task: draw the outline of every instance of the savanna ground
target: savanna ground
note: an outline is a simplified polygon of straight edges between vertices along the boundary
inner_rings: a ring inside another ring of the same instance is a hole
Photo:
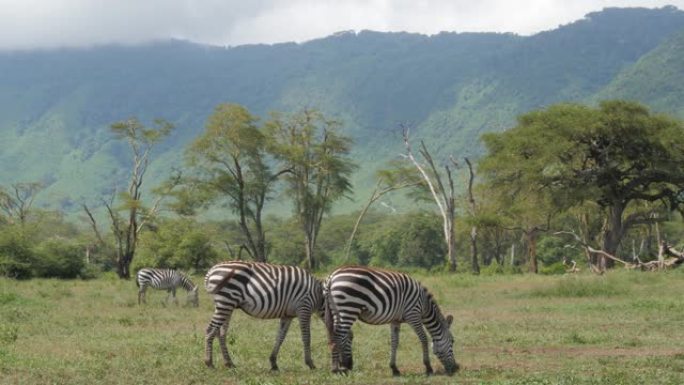
[[[239,312],[233,317],[228,342],[237,369],[207,369],[203,362],[204,331],[213,309],[209,297],[202,292],[199,308],[163,306],[164,292],[148,291],[148,306],[138,306],[134,281],[121,281],[110,276],[91,281],[32,280],[23,282],[0,278],[0,384],[89,384],[93,383],[142,384],[392,384],[684,384],[684,269],[661,273],[611,271],[607,275],[545,276],[520,275],[490,276],[415,274],[434,293],[445,312],[454,314],[455,352],[462,370],[454,376],[424,376],[418,339],[406,324],[402,328],[398,365],[404,375],[394,379],[388,367],[389,347],[389,326],[356,325],[354,338],[355,370],[347,376],[331,375],[324,326],[317,318],[313,324],[313,357],[318,369],[311,371],[304,365],[298,324],[295,320],[279,356],[280,373],[270,373],[268,358],[278,325],[277,320],[255,320]],[[432,362],[438,373],[444,370],[433,355]],[[215,342],[215,363],[220,364],[220,354]]]

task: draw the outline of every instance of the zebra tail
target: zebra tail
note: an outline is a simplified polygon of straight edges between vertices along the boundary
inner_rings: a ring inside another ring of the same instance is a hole
[[[332,296],[329,289],[327,284],[325,288],[324,311],[324,322],[327,330],[328,342],[329,346],[334,346],[335,325],[334,318],[335,317],[332,300]]]
[[[223,288],[230,280],[236,273],[236,270],[232,270],[218,282],[212,290],[206,290],[211,294],[215,294],[219,292],[221,288]]]

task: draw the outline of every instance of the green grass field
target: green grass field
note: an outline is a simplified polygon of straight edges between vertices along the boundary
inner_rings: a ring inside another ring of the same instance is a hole
[[[202,292],[199,308],[163,306],[164,292],[148,291],[148,306],[138,306],[135,283],[107,277],[91,281],[32,280],[23,282],[0,278],[0,384],[89,384],[96,383],[145,384],[391,384],[684,384],[684,269],[663,273],[612,271],[606,276],[541,276],[523,275],[478,277],[465,274],[416,275],[435,295],[444,311],[454,315],[455,352],[462,370],[454,376],[424,376],[418,339],[406,324],[402,329],[398,365],[404,375],[394,379],[389,369],[389,326],[356,325],[354,344],[355,371],[345,377],[329,373],[330,366],[324,327],[318,319],[314,320],[312,348],[317,369],[312,371],[304,365],[298,325],[295,320],[279,356],[280,373],[270,373],[268,358],[278,325],[278,320],[257,320],[240,313],[235,314],[227,340],[237,369],[207,369],[203,362],[204,331],[213,310],[209,297]],[[441,373],[441,363],[432,355],[433,367]],[[220,364],[220,353],[215,345],[215,363]]]

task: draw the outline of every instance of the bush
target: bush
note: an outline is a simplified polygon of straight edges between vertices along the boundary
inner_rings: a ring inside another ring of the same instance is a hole
[[[549,266],[555,263],[561,262],[565,256],[569,260],[582,260],[582,253],[579,248],[569,247],[567,241],[555,236],[544,236],[537,244],[537,258],[544,264]]]
[[[218,254],[212,245],[212,241],[209,232],[194,220],[184,219],[177,220],[165,220],[160,223],[157,231],[144,233],[140,240],[140,246],[131,266],[133,272],[145,267],[157,267],[190,270],[202,270],[207,268],[217,261]]]
[[[495,261],[488,265],[482,266],[480,270],[480,274],[485,276],[498,275],[518,274],[522,274],[523,272],[520,266],[501,265]]]
[[[75,278],[79,277],[85,268],[84,251],[80,245],[72,241],[59,238],[53,238],[42,242],[36,249],[36,261],[33,267],[35,276],[45,277],[68,278]]]
[[[417,267],[431,269],[437,267],[441,268],[445,260],[446,248],[442,234],[440,219],[434,215],[419,213],[410,213],[403,215],[393,215],[381,222],[376,223],[372,229],[368,230],[360,237],[355,254],[359,260],[368,260],[370,255],[369,264],[373,266],[396,267]]]
[[[79,277],[84,280],[95,279],[101,277],[103,273],[102,269],[96,265],[92,264],[86,264],[82,269],[80,273],[79,272]]]
[[[565,274],[566,270],[565,267],[562,262],[557,262],[550,265],[542,265],[541,269],[539,271],[540,274],[547,275],[558,275]]]
[[[21,232],[14,228],[8,226],[1,229],[0,234],[0,275],[13,278],[24,279],[31,278],[34,274],[32,267],[35,262],[35,257],[30,246],[30,242]]]

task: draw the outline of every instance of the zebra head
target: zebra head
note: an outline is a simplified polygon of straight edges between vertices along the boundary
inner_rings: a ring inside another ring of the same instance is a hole
[[[448,375],[452,375],[459,370],[459,366],[454,357],[453,348],[454,339],[450,331],[450,328],[453,321],[453,315],[449,315],[441,321],[441,333],[433,337],[432,346],[433,344],[433,353],[436,355],[443,365]]]
[[[198,292],[198,287],[200,286],[194,286],[192,290],[189,291],[188,296],[188,300],[187,298],[188,303],[192,304],[193,307],[198,307],[199,305]]]

